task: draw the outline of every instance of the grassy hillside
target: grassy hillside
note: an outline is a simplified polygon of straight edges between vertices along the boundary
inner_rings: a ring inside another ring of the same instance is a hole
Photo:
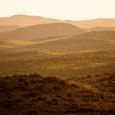
[[[41,75],[46,76],[50,76],[50,75],[64,78],[80,76],[91,74],[92,75],[99,73],[111,72],[114,71],[115,65],[115,47],[114,49],[115,43],[115,32],[111,31],[101,31],[97,32],[91,32],[74,36],[72,37],[65,38],[59,37],[53,37],[45,38],[45,39],[41,41],[37,40],[33,41],[29,40],[21,41],[17,41],[13,40],[11,43],[9,39],[6,44],[6,41],[2,40],[0,47],[0,75],[24,74],[35,73],[39,72]],[[12,46],[13,43],[13,48]]]
[[[115,78],[115,31],[98,31],[86,32],[85,30],[67,23],[54,23],[48,24],[35,25],[18,29],[11,31],[4,32],[0,32],[0,115],[64,115],[74,115],[78,114],[95,115],[113,115],[115,112],[114,104],[115,100],[115,89],[114,91]],[[34,23],[26,22],[28,23],[23,22],[18,23],[23,25],[25,23],[26,26]],[[50,19],[45,19],[38,17],[41,19],[41,23],[48,20],[52,22]],[[24,15],[23,19],[26,20],[34,17],[25,17]],[[10,17],[11,20],[17,18],[17,17]],[[18,22],[23,18],[19,18]],[[6,23],[7,21],[10,19],[6,19]],[[0,21],[1,24],[1,18]]]
[[[94,87],[95,87],[99,90],[105,92],[111,93],[115,93],[115,87],[114,89],[115,85],[115,73],[106,73],[102,75],[100,75],[98,74],[94,76],[88,75],[86,76],[88,77],[81,78],[79,79],[81,83],[83,83],[84,85],[84,83],[88,85],[90,84],[91,85]],[[75,80],[78,81],[78,79]]]
[[[53,77],[47,77],[45,78],[41,76],[34,74],[32,75],[22,75],[14,76],[0,77],[0,114],[3,115],[10,115],[8,114],[17,115],[43,115],[72,115],[80,114],[90,115],[88,114],[95,115],[93,114],[100,115],[110,115],[114,114],[114,110],[115,92],[112,92],[108,93],[107,91],[100,90],[101,89],[96,87],[101,87],[102,85],[98,83],[98,86],[94,81],[93,86],[92,84],[86,84],[84,79],[84,83],[79,80],[73,81],[75,80],[64,80]],[[102,82],[101,77],[105,79],[105,82],[108,82],[109,88],[114,88],[114,84],[112,85],[110,81],[115,81],[115,74],[110,74],[105,76],[101,75],[99,80],[98,81],[98,82]],[[92,80],[97,78],[92,76]],[[107,88],[105,85],[104,88],[106,90]],[[110,77],[113,76],[113,78]]]
[[[114,49],[115,43],[115,32],[113,31],[99,31],[97,32],[91,32],[78,35],[71,37],[67,39],[65,39],[59,40],[61,39],[54,41],[49,41],[49,42],[31,46],[32,47],[34,48],[35,47],[48,50],[56,52],[55,51],[63,52],[65,51],[69,52],[76,51],[74,52],[79,51],[86,51],[101,50]]]
[[[82,52],[64,53],[54,53],[46,51],[43,51],[39,49],[34,50],[32,49],[14,49],[16,50],[11,49],[8,50],[1,50],[0,57],[0,75],[5,75],[20,74],[24,74],[37,73],[39,70],[39,73],[45,76],[54,76],[66,78],[71,77],[82,76],[90,74],[93,75],[97,73],[101,73],[110,72],[114,71],[115,65],[115,50],[104,51],[86,52]]]

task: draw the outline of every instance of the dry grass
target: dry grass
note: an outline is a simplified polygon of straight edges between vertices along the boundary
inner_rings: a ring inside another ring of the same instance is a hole
[[[14,76],[0,77],[0,115],[52,115],[74,115],[78,114],[82,115],[110,115],[114,114],[115,110],[114,105],[115,100],[114,83],[115,79],[115,74],[107,74],[105,78],[102,74],[102,76],[100,79],[96,80],[94,79],[98,79],[94,76],[87,76],[84,80],[84,81],[81,79],[77,80],[69,79],[70,80],[65,80],[53,77],[45,77],[45,78],[39,75],[35,74],[31,75],[20,75]],[[108,85],[110,89],[113,88],[113,90],[106,90],[108,87]],[[113,84],[111,84],[111,81],[113,81]],[[104,81],[103,85],[102,81]],[[104,80],[101,79],[103,78]]]

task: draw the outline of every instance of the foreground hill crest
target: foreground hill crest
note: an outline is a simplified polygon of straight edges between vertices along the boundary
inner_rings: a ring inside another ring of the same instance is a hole
[[[0,77],[0,114],[3,115],[55,115],[67,115],[74,114],[72,115],[80,114],[84,114],[88,115],[91,114],[102,115],[106,115],[104,114],[110,115],[114,113],[114,103],[113,105],[114,99],[114,94],[109,95],[109,93],[104,93],[103,88],[110,88],[110,83],[112,79],[113,81],[115,77],[114,77],[115,74],[107,74],[105,78],[103,80],[103,76],[101,76],[97,79],[98,81],[97,83],[94,76],[90,81],[86,81],[89,79],[82,80],[81,78],[81,83],[77,81],[67,80],[62,80],[58,78],[52,77],[47,77],[45,78],[39,75],[35,74],[30,74],[32,75],[17,75],[6,77]],[[85,81],[89,83],[89,87],[87,83],[85,86]],[[105,84],[103,85],[101,84],[96,84],[101,82]],[[97,86],[99,87],[99,90],[97,90]],[[103,87],[101,90],[99,86]],[[111,88],[113,88],[113,85],[111,85]],[[91,82],[93,82],[92,86]],[[97,85],[96,87],[93,86]]]

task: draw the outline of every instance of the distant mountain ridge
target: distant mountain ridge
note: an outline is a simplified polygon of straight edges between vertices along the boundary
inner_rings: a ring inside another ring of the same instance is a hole
[[[34,16],[22,15],[16,15],[12,16],[3,18],[0,18],[0,26],[8,26],[15,25],[23,27],[30,26],[38,24],[41,24],[52,23],[60,21],[61,20],[56,19],[46,18],[38,16]]]
[[[8,17],[0,18],[0,26],[9,26],[16,25],[22,27],[30,26],[39,24],[43,24],[52,23],[59,22],[72,24],[76,26],[78,26],[82,28],[92,28],[103,27],[101,28],[106,27],[106,28],[108,27],[110,28],[115,27],[115,19],[103,19],[99,18],[101,19],[84,20],[79,21],[65,20],[65,21],[57,19],[50,18],[40,17],[42,16],[37,16],[21,15],[16,15]]]
[[[79,21],[65,20],[64,22],[72,24],[78,26],[82,28],[87,28],[85,29],[90,28],[95,28],[99,27],[104,28],[105,27],[106,28],[110,28],[115,27],[115,19],[93,19],[91,20],[85,20]]]

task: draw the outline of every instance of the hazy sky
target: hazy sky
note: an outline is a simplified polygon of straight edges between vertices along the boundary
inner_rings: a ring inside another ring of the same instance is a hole
[[[115,18],[115,0],[0,0],[0,17],[4,17],[13,15],[17,14],[21,14],[34,15],[48,17],[62,19],[67,19],[80,20],[96,18]]]

